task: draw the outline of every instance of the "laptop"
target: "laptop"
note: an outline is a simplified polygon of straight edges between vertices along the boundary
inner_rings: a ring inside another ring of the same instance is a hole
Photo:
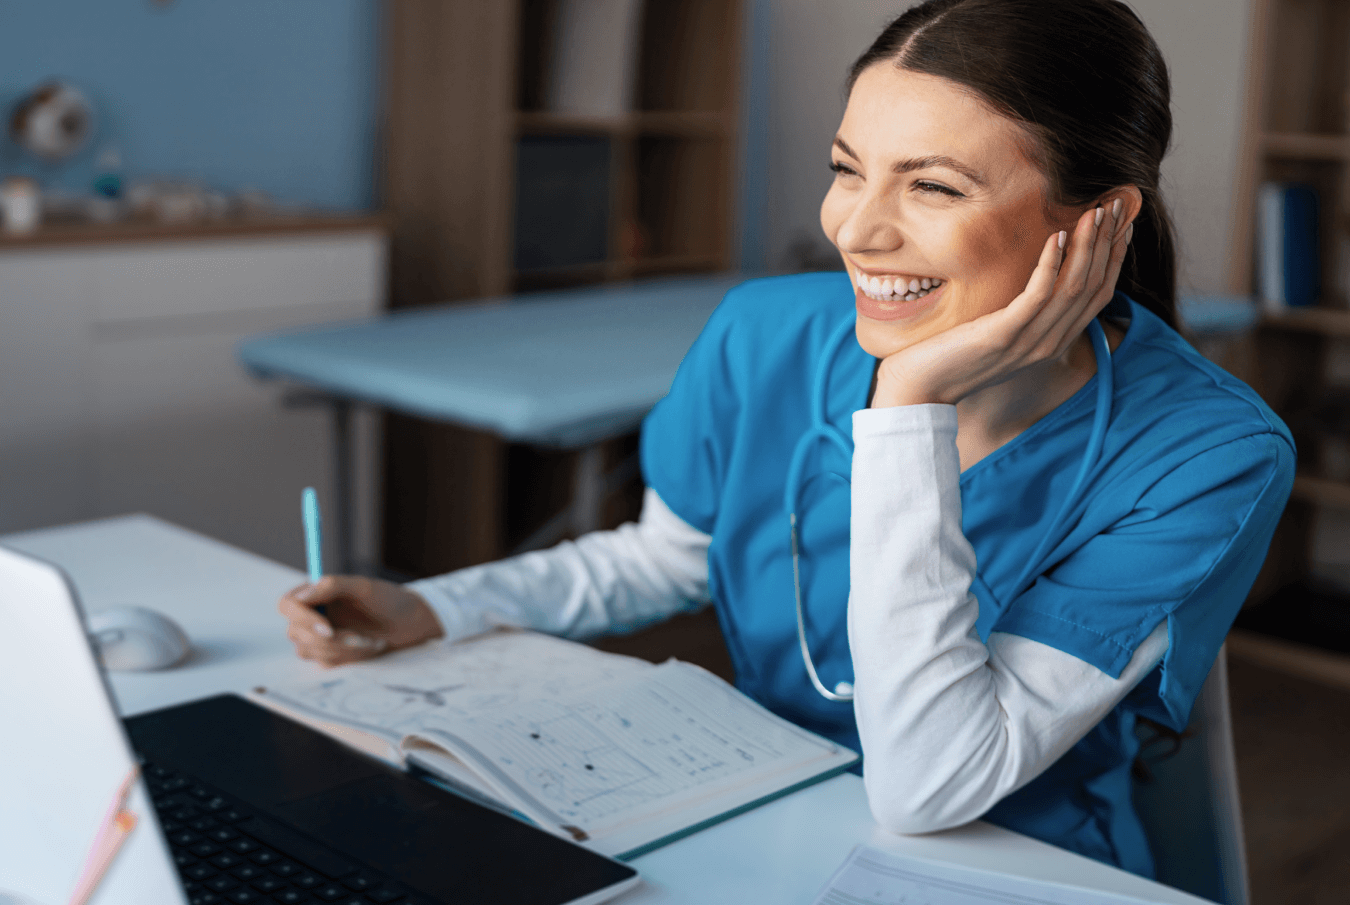
[[[223,695],[119,720],[71,585],[59,568],[0,546],[0,861],[0,904],[65,905],[70,899],[119,789],[126,790],[125,807],[136,819],[89,901],[90,905],[233,905],[336,902],[345,905],[427,905],[456,902],[522,905],[590,905],[606,901],[639,884],[636,870],[504,814],[454,795],[234,695]]]

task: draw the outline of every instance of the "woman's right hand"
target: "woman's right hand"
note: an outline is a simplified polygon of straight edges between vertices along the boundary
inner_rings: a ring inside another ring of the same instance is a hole
[[[389,650],[410,646],[444,635],[443,629],[430,607],[422,597],[400,584],[358,576],[326,576],[315,584],[304,584],[288,592],[280,599],[278,608],[288,621],[288,635],[300,657],[315,661],[326,667],[367,659]],[[324,606],[323,614],[314,608]]]

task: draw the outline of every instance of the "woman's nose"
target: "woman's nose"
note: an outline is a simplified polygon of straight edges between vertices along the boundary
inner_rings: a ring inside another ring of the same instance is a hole
[[[888,199],[881,192],[865,192],[860,194],[840,226],[836,238],[836,243],[841,250],[852,253],[894,251],[903,245],[904,239],[898,221],[898,213]]]

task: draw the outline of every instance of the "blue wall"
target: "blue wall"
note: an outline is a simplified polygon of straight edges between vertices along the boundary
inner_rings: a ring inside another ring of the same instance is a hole
[[[125,178],[192,179],[224,191],[262,189],[281,202],[343,208],[361,208],[373,205],[378,92],[378,0],[171,0],[163,5],[147,0],[0,0],[0,109],[5,127],[0,138],[0,175],[21,173],[37,177],[45,186],[86,192],[92,184],[96,152],[111,144],[120,150]],[[99,121],[96,136],[77,157],[55,166],[36,162],[8,138],[8,115],[21,95],[52,76],[79,87],[92,101]]]

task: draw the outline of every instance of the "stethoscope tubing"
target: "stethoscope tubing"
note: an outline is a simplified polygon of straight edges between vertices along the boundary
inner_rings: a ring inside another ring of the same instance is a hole
[[[854,330],[854,319],[846,319],[827,340],[823,356],[813,378],[810,403],[811,425],[798,440],[789,464],[785,489],[784,506],[789,518],[796,625],[801,656],[811,684],[822,697],[832,702],[849,703],[854,699],[852,683],[840,681],[832,691],[823,683],[814,664],[807,640],[800,581],[799,553],[796,509],[802,486],[801,475],[807,455],[814,443],[823,440],[835,446],[851,461],[852,449],[849,439],[842,431],[827,422],[825,412],[829,368],[845,336]],[[1114,387],[1113,363],[1109,345],[1098,319],[1093,319],[1088,328],[1096,359],[1098,380],[1093,425],[1077,475],[1051,525],[1057,525],[1067,516],[1092,469],[1100,458],[1110,420]],[[1031,572],[1045,554],[1055,532],[1051,530],[1044,533],[1033,555],[1029,557],[1014,587],[1014,596],[1023,592]]]

